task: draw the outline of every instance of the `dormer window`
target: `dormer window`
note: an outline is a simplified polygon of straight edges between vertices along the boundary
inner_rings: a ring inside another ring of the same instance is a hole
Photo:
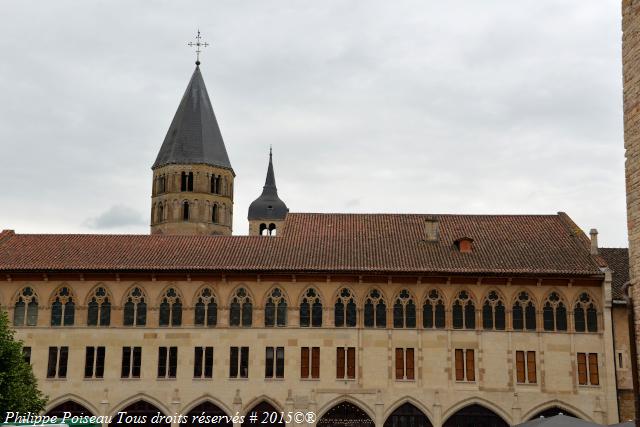
[[[455,245],[461,253],[471,253],[473,250],[473,244],[474,240],[472,238],[468,237],[464,237],[457,239],[454,243]]]

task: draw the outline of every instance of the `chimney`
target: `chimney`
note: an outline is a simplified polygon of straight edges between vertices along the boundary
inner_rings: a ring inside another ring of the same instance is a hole
[[[425,219],[425,240],[431,242],[437,242],[439,238],[439,222],[436,216],[426,216]]]
[[[597,229],[593,228],[590,231],[591,246],[590,251],[591,255],[598,255],[598,238],[597,240],[598,233]]]

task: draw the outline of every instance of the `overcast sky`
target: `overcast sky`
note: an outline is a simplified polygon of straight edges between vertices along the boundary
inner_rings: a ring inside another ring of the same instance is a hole
[[[23,233],[148,233],[152,165],[194,67],[194,53],[186,46],[199,26],[210,46],[203,54],[201,67],[235,173],[234,234],[247,234],[247,205],[260,194],[266,171],[269,144],[273,145],[278,191],[292,212],[542,214],[566,211],[584,231],[597,226],[602,246],[626,246],[621,69],[620,2],[596,0],[320,1],[281,0],[177,2],[87,1],[1,1],[0,10],[0,227]]]

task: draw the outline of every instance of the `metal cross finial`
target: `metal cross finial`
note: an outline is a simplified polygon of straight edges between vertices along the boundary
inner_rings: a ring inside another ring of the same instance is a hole
[[[197,57],[196,61],[196,65],[199,66],[200,64],[199,56],[201,52],[201,47],[208,47],[209,43],[201,41],[201,35],[199,29],[198,29],[196,38],[196,42],[190,42],[189,41],[188,46],[197,48],[195,49]]]

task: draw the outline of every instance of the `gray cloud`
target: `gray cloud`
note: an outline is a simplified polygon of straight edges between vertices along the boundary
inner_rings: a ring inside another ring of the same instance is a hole
[[[416,0],[351,2],[332,0],[321,2],[277,0],[224,2],[195,1],[184,4],[113,1],[108,3],[59,1],[53,4],[29,1],[3,3],[3,24],[0,29],[0,159],[11,159],[0,168],[5,208],[0,209],[0,227],[25,232],[91,232],[85,218],[97,218],[105,212],[104,199],[148,214],[152,164],[193,68],[193,53],[185,46],[198,26],[212,46],[204,52],[202,69],[237,177],[234,216],[235,234],[247,233],[246,211],[263,186],[269,144],[273,144],[276,174],[281,196],[293,212],[318,211],[473,213],[554,213],[563,209],[584,229],[598,227],[603,245],[626,245],[619,4],[597,0],[498,0],[450,2]],[[109,229],[114,232],[148,232],[147,222]]]
[[[85,225],[89,228],[95,230],[108,230],[121,229],[133,226],[136,227],[147,225],[141,214],[133,209],[126,206],[116,205],[111,207],[96,217],[85,220]]]

